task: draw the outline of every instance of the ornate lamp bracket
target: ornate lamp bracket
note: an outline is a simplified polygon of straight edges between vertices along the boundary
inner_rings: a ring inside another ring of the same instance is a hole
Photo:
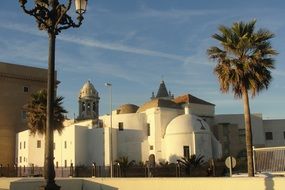
[[[71,17],[67,13],[68,11],[71,7],[72,0],[67,0],[66,4],[61,4],[56,0],[35,0],[35,5],[33,9],[28,9],[26,8],[27,0],[19,0],[20,5],[25,13],[26,13],[31,16],[35,17],[36,20],[38,24],[38,28],[41,30],[46,30],[49,34],[53,34],[57,35],[58,34],[63,30],[67,29],[71,27],[76,28],[80,27],[84,18],[82,13],[78,13],[77,11],[78,16],[77,19],[77,23],[75,23]]]

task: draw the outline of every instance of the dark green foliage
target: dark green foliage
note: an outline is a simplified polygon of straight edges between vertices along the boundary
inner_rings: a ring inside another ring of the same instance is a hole
[[[41,134],[45,134],[46,125],[47,113],[47,91],[45,90],[41,90],[37,92],[33,94],[32,94],[29,102],[24,108],[27,114],[27,121],[28,127],[30,130],[31,134],[35,134],[37,133]],[[64,128],[63,124],[64,119],[65,120],[64,114],[68,112],[62,107],[62,105],[63,97],[58,97],[55,99],[54,108],[54,130],[57,130],[60,134]]]
[[[123,176],[126,177],[127,173],[127,169],[130,167],[134,166],[135,165],[135,161],[133,160],[129,161],[128,158],[128,156],[122,156],[120,157],[116,160],[115,161],[118,165],[119,163],[119,166],[121,170]]]
[[[177,160],[181,167],[183,167],[185,170],[186,175],[190,176],[190,173],[192,169],[200,167],[204,165],[205,165],[204,156],[200,155],[196,156],[197,155],[192,155],[189,157],[183,157],[179,160]]]
[[[159,164],[160,166],[165,168],[169,166],[169,162],[164,160],[162,161],[160,161]]]
[[[222,26],[219,27],[219,33],[212,36],[213,38],[219,42],[221,47],[210,47],[207,51],[209,58],[210,58],[217,62],[214,72],[217,76],[219,81],[221,92],[226,93],[232,91],[235,97],[243,99],[245,128],[246,132],[246,143],[248,167],[248,176],[254,176],[253,165],[252,138],[251,121],[249,101],[249,93],[253,97],[264,89],[268,89],[270,83],[272,79],[271,70],[275,68],[273,56],[277,55],[277,51],[273,49],[269,40],[274,37],[274,34],[265,29],[261,29],[255,32],[255,27],[256,21],[254,20],[247,23],[241,22],[232,23],[234,24],[230,27]]]

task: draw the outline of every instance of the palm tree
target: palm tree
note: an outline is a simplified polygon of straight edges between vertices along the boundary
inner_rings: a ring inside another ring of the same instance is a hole
[[[192,168],[193,168],[193,169],[204,165],[205,164],[204,157],[205,156],[199,155],[197,156],[193,154],[193,155],[187,157],[183,157],[179,160],[177,160],[180,165],[185,169],[185,173],[189,176],[190,176],[190,172]]]
[[[255,25],[256,21],[254,20],[247,23],[239,22],[233,23],[232,27],[220,26],[219,29],[220,34],[214,34],[212,37],[220,42],[221,48],[217,47],[210,47],[207,51],[209,57],[218,63],[217,64],[213,71],[217,75],[220,85],[220,89],[223,93],[227,93],[231,89],[235,97],[243,99],[244,113],[246,136],[247,161],[248,169],[248,176],[254,176],[253,165],[252,137],[250,109],[248,96],[249,94],[253,97],[264,89],[268,89],[271,79],[271,69],[274,69],[274,61],[272,57],[277,54],[276,50],[272,48],[271,44],[269,40],[274,37],[274,34],[265,29],[260,29],[255,32]]]
[[[162,161],[159,161],[159,165],[164,168],[167,168],[169,166],[169,162],[164,160],[160,160]]]
[[[45,134],[46,128],[46,120],[47,116],[46,112],[47,108],[47,91],[45,90],[41,90],[37,92],[33,94],[32,94],[29,102],[24,108],[27,114],[27,121],[28,127],[30,130],[31,134]],[[54,130],[56,130],[60,133],[61,133],[64,127],[63,122],[65,118],[63,114],[68,112],[62,107],[62,103],[63,97],[58,97],[55,99],[54,108]]]
[[[126,177],[127,171],[128,168],[134,166],[135,162],[135,160],[131,160],[131,161],[128,160],[128,156],[122,156],[120,157],[116,160],[115,161],[118,165],[119,163],[119,166],[121,169],[123,176]]]

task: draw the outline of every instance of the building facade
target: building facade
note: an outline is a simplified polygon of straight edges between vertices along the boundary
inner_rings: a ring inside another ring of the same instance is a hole
[[[0,85],[1,89],[0,98],[0,150],[3,152],[0,155],[0,164],[5,166],[8,164],[13,165],[15,161],[16,134],[27,129],[26,124],[26,115],[23,107],[28,101],[32,93],[33,93],[41,89],[46,88],[47,78],[47,70],[39,68],[31,67],[20,65],[11,64],[0,62]],[[2,151],[5,150],[5,153]]]
[[[133,104],[125,104],[112,111],[112,127],[110,120],[111,115],[106,115],[100,116],[96,121],[96,117],[90,118],[82,118],[69,122],[63,131],[62,135],[55,134],[54,138],[55,144],[55,166],[84,165],[89,165],[95,162],[98,165],[109,165],[122,156],[126,156],[131,160],[146,162],[150,156],[154,157],[157,162],[162,161],[175,162],[182,157],[186,157],[195,154],[204,156],[206,160],[213,158],[218,158],[222,156],[221,146],[213,134],[209,125],[205,119],[214,118],[214,105],[188,94],[174,98],[166,89],[164,82],[162,81],[156,96],[152,98],[141,106],[137,106]],[[32,164],[39,166],[43,165],[42,153],[43,146],[35,146],[35,144],[43,144],[44,138],[38,135],[34,136],[29,136],[27,131],[23,131],[17,135],[18,154],[17,155],[18,165],[24,165],[28,166]],[[79,111],[83,111],[82,106],[82,92],[86,89],[93,89],[84,95],[89,96],[91,91],[96,92],[94,86],[88,81],[83,87],[80,92],[79,101]],[[33,155],[37,155],[38,161],[31,162]],[[91,101],[100,99],[97,92]],[[28,145],[25,149],[19,147],[25,143]]]
[[[244,157],[246,154],[245,133],[244,116],[243,114],[226,114],[224,115],[216,115],[215,118],[214,134],[221,143],[222,144],[223,154],[224,157],[231,155],[237,157]],[[251,117],[253,146],[256,148],[271,147],[276,147],[285,146],[285,119],[276,119],[264,120],[261,113],[256,114],[252,114]]]
[[[139,106],[132,104],[124,104],[113,110],[111,115],[98,116],[97,107],[99,110],[99,94],[89,80],[80,91],[79,100],[79,117],[75,120],[67,120],[62,135],[55,133],[55,166],[63,166],[90,165],[95,162],[98,165],[108,166],[120,157],[126,156],[131,160],[138,162],[143,162],[148,161],[150,157],[154,158],[157,163],[161,161],[167,161],[170,163],[176,163],[177,159],[195,154],[204,156],[205,160],[225,157],[231,155],[237,157],[245,156],[245,131],[243,114],[235,114],[215,115],[215,105],[206,101],[189,94],[174,97],[167,89],[164,80],[160,83],[157,94],[153,93],[150,100]],[[252,122],[253,144],[256,147],[285,146],[285,120],[263,120],[262,114],[252,114]],[[28,166],[32,164],[39,166],[43,166],[43,149],[44,139],[40,136],[30,136],[28,131],[18,132],[17,141],[17,156],[18,164]],[[90,105],[90,114],[82,114],[88,107]],[[34,155],[37,155],[36,160]]]

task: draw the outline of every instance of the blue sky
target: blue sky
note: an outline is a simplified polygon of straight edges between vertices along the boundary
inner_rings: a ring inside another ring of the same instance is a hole
[[[106,114],[109,109],[109,92],[103,83],[108,82],[113,83],[113,107],[128,103],[139,105],[149,100],[152,92],[157,92],[160,81],[164,80],[168,88],[175,96],[188,93],[215,104],[217,114],[236,113],[243,113],[242,101],[234,99],[233,94],[221,94],[216,77],[213,73],[215,63],[209,60],[206,54],[207,47],[218,45],[210,36],[217,32],[218,25],[225,25],[229,26],[236,21],[247,21],[257,19],[256,28],[266,28],[272,31],[277,36],[271,41],[273,46],[280,53],[276,58],[276,68],[273,72],[273,80],[268,91],[263,91],[251,101],[251,111],[261,113],[266,118],[285,118],[285,67],[284,63],[285,57],[285,0],[239,0],[198,0],[108,0],[89,0],[88,8],[82,26],[78,29],[71,29],[64,31],[57,37],[56,46],[56,68],[58,72],[58,78],[61,82],[58,89],[58,94],[65,97],[64,106],[69,112],[69,116],[78,115],[77,99],[80,88],[88,79],[92,82],[100,95],[100,114]],[[38,30],[34,18],[25,14],[20,7],[18,1],[2,0],[0,8],[0,61],[18,64],[47,68],[48,44],[47,33]],[[70,14],[76,16],[71,9]],[[31,6],[34,1],[29,0]]]

